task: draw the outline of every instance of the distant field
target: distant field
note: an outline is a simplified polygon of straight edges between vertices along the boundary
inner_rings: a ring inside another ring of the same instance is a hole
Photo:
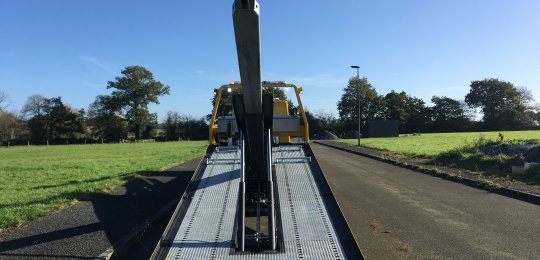
[[[392,138],[371,138],[361,139],[361,145],[367,147],[390,151],[411,156],[431,157],[454,148],[458,148],[471,143],[477,140],[482,136],[487,139],[495,141],[497,139],[499,132],[470,132],[466,133],[439,133],[421,134],[417,136],[403,136]],[[532,131],[501,131],[504,135],[506,140],[540,139],[540,130]],[[344,139],[338,141],[350,144],[357,145],[357,139]]]
[[[37,218],[53,210],[69,205],[80,199],[85,199],[92,193],[110,190],[114,186],[122,183],[141,172],[150,171],[155,171],[202,156],[207,145],[207,141],[186,141],[184,142],[149,143],[112,144],[55,146],[39,146],[0,148],[0,229],[20,225]]]

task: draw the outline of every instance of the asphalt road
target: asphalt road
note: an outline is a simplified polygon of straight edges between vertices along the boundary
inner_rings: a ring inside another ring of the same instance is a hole
[[[38,220],[34,221],[23,227],[0,233],[0,259],[94,259],[114,244],[125,237],[129,232],[141,224],[170,202],[179,199],[190,180],[199,160],[197,159],[161,172],[142,173],[141,177],[130,181],[125,185],[117,188],[109,194],[97,195],[92,200],[80,202],[76,205],[65,208]],[[141,242],[141,248],[134,247],[133,250],[140,252],[135,259],[148,259],[157,239],[151,244]]]
[[[426,258],[435,259],[540,259],[540,210],[539,206],[402,168],[364,157],[313,143],[312,148],[354,235],[366,259]]]

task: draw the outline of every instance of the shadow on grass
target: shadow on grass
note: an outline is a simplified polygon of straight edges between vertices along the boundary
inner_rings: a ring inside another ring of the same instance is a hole
[[[35,186],[31,188],[33,189],[42,189],[55,188],[74,185],[87,183],[91,183],[103,181],[117,178],[123,181],[129,180],[131,178],[140,173],[123,173],[123,174],[111,176],[106,176],[98,178],[82,180],[83,181],[77,181],[75,180],[60,184],[50,185]]]
[[[52,248],[66,240],[82,235],[90,244],[93,239],[101,239],[100,234],[104,233],[109,243],[113,244],[121,239],[134,228],[143,223],[156,212],[172,201],[178,200],[186,188],[194,172],[188,167],[176,167],[165,171],[141,172],[124,174],[123,178],[129,182],[107,194],[91,192],[71,192],[60,194],[54,197],[73,199],[91,199],[87,202],[71,207],[69,211],[63,211],[30,224],[28,228],[20,237],[14,236],[5,240],[0,237],[0,258],[9,256],[16,257],[53,257],[50,253],[58,252],[59,248]],[[71,255],[63,255],[60,257],[71,258],[90,256],[96,256],[89,253],[90,249],[80,248],[80,252],[76,251]],[[43,249],[44,245],[32,250],[35,245],[50,243],[50,248]],[[35,226],[45,226],[48,232],[41,232]],[[50,200],[44,200],[39,203],[45,203]],[[104,178],[97,178],[98,182]],[[95,214],[86,214],[91,211]],[[76,224],[73,219],[77,219]]]
[[[95,191],[85,191],[78,190],[74,191],[68,191],[60,193],[56,195],[52,196],[39,200],[35,200],[23,203],[19,202],[13,203],[0,204],[0,207],[10,207],[27,206],[43,204],[44,205],[49,205],[56,201],[74,201],[72,200],[86,201],[99,194],[103,194],[103,192]],[[107,180],[113,179],[117,179],[121,182],[129,181],[139,176],[144,176],[149,173],[146,171],[143,172],[131,173],[126,173],[119,175],[90,179],[82,181],[72,181],[61,184],[55,185],[50,185],[36,186],[31,189],[44,189],[55,188],[73,185],[78,185],[90,183],[98,183]]]

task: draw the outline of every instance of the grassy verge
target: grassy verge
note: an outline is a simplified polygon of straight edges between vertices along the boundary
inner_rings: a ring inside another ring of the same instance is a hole
[[[503,147],[521,142],[523,140],[516,140],[510,141],[500,144],[494,141],[491,141],[481,138],[472,143],[440,153],[434,157],[434,162],[448,166],[462,168],[482,173],[484,175],[488,175],[518,180],[527,182],[531,184],[540,184],[540,168],[536,167],[527,171],[525,174],[515,175],[509,175],[512,165],[523,165],[523,154],[513,155],[500,154],[488,155],[481,150],[491,146]]]
[[[473,143],[482,137],[487,140],[496,140],[498,136],[499,132],[469,132],[465,133],[434,133],[415,135],[403,135],[399,137],[391,138],[367,138],[361,140],[362,146],[382,150],[393,152],[405,155],[427,158],[432,158],[441,153],[466,146]],[[534,139],[540,140],[540,131],[536,130],[530,131],[502,131],[506,141]],[[357,139],[344,139],[339,141],[341,142],[356,145]]]
[[[91,145],[50,146],[41,146],[0,148],[0,229],[17,226],[44,215],[54,210],[88,198],[93,193],[107,191],[142,172],[158,171],[168,167],[203,155],[208,142],[202,141],[186,142],[115,144]]]
[[[471,170],[483,175],[487,175],[500,178],[519,180],[527,183],[536,185],[540,184],[540,172],[539,167],[534,168],[521,175],[510,175],[512,165],[523,165],[523,161],[522,155],[507,155],[503,154],[489,155],[483,152],[482,149],[494,145],[505,146],[521,142],[525,140],[540,140],[540,131],[503,131],[506,140],[500,145],[496,141],[500,132],[441,133],[402,136],[394,138],[367,138],[362,140],[362,146],[391,152],[408,156],[432,159],[431,162],[435,164]],[[356,139],[339,140],[341,142],[349,144],[356,144]]]

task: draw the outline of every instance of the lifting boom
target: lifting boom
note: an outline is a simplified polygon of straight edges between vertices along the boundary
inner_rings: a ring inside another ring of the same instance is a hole
[[[236,0],[233,9],[233,19],[239,68],[242,85],[242,94],[233,95],[233,105],[236,121],[241,137],[241,153],[245,160],[241,168],[240,197],[241,209],[237,219],[238,225],[237,239],[241,251],[245,250],[246,244],[253,249],[258,248],[262,249],[275,250],[276,246],[275,225],[275,211],[272,174],[271,151],[272,147],[273,99],[272,95],[262,95],[260,59],[259,5],[256,0]],[[256,211],[255,218],[257,229],[254,235],[249,238],[246,237],[244,230],[246,223],[246,214],[250,211]],[[261,232],[260,225],[262,211],[266,212],[267,222],[267,235]],[[249,201],[254,203],[245,203]]]

